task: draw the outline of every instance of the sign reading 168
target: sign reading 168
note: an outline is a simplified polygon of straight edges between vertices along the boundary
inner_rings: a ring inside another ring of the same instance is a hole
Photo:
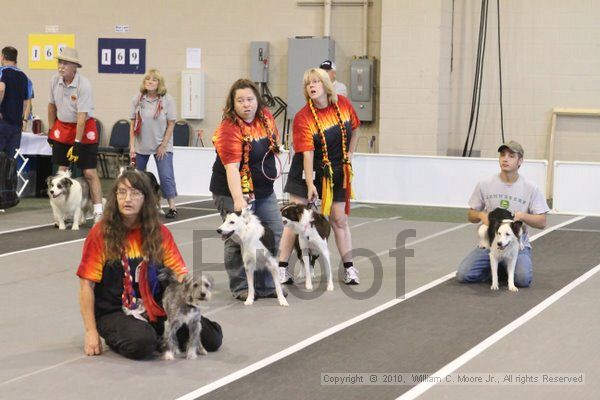
[[[39,61],[43,58],[45,61],[50,61],[54,59],[54,55],[55,49],[54,45],[45,45],[42,51],[41,46],[37,45],[32,47],[32,52],[31,57],[32,61]],[[57,47],[59,56],[63,51],[63,49],[68,45],[64,44],[58,44]]]

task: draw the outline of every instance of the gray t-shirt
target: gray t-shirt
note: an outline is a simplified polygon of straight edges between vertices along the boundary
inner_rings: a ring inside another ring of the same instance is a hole
[[[142,120],[142,126],[140,134],[135,137],[135,151],[140,154],[155,154],[165,135],[168,121],[176,120],[176,112],[174,99],[169,94],[165,94],[161,100],[161,109],[157,117],[155,118],[156,113],[159,102],[159,98],[149,99],[144,95],[141,100],[140,105],[140,109]],[[132,98],[130,119],[135,119],[136,112],[140,95],[138,94]],[[173,138],[172,135],[167,148],[167,152],[173,152]]]
[[[345,84],[340,82],[336,80],[336,81],[333,82],[333,86],[335,90],[338,95],[342,95],[346,97],[348,97],[347,90],[347,88]]]
[[[87,119],[92,118],[94,109],[93,102],[93,98],[91,85],[88,79],[77,72],[72,82],[67,86],[62,77],[58,75],[54,76],[51,81],[51,86],[49,102],[56,105],[57,111],[57,117],[60,121],[68,123],[77,123],[77,112],[88,112]]]
[[[550,210],[543,195],[537,187],[520,175],[515,183],[509,184],[502,181],[499,174],[495,174],[479,182],[475,188],[469,200],[469,205],[473,210],[490,212],[497,208],[502,208],[507,209],[513,213],[519,211],[531,214],[542,214],[546,213]],[[526,225],[524,225],[523,234],[521,238],[521,243],[527,247],[530,247],[528,231]]]

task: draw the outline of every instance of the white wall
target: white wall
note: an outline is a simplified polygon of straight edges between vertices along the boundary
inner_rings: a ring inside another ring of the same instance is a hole
[[[357,201],[363,202],[454,207],[467,207],[468,200],[477,182],[483,178],[498,172],[498,159],[420,156],[411,156],[376,154],[359,154],[353,159],[354,177],[353,187]],[[179,195],[210,195],[209,186],[212,168],[216,154],[210,149],[182,147],[174,147],[174,168]],[[521,168],[520,173],[545,192],[547,162],[543,160],[528,160]],[[278,197],[282,197],[283,178],[281,176],[275,183],[275,190]],[[284,166],[284,171],[288,171],[287,152],[279,156]],[[156,173],[154,162],[150,161],[148,169]]]
[[[514,0],[501,2],[501,38],[505,133],[508,139],[516,139],[524,146],[526,158],[547,159],[546,148],[552,107],[579,108],[597,108],[600,103],[600,53],[597,48],[600,41],[600,2],[584,0]],[[452,79],[452,112],[449,142],[451,148],[462,148],[466,136],[473,83],[476,45],[481,1],[477,0],[455,1],[454,38],[454,55]],[[481,149],[483,156],[494,156],[500,137],[496,2],[490,2],[484,81],[479,128],[475,149]],[[578,117],[568,121],[560,122],[558,128],[557,159],[600,161],[600,135],[589,134],[590,124],[598,128],[600,124],[585,117]]]

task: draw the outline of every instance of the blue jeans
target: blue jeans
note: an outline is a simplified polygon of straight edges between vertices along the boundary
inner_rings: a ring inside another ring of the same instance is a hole
[[[234,297],[248,290],[246,275],[241,254],[241,246],[229,238],[224,244],[224,262],[226,271],[229,277],[230,289]],[[273,231],[275,239],[274,248],[269,249],[273,254],[277,254],[280,240],[283,230],[283,224],[275,193],[272,193],[269,197],[254,200],[252,209],[257,217]],[[254,282],[257,297],[265,297],[275,293],[275,286],[270,272],[263,266],[258,266],[254,274]],[[232,198],[228,196],[213,195],[213,200],[224,221],[226,217],[227,213],[233,212],[234,208]]]
[[[172,199],[177,196],[176,183],[175,183],[173,163],[173,152],[167,152],[162,160],[158,160],[155,153],[154,156],[159,176],[160,185],[163,197],[166,199]],[[136,169],[141,170],[145,170],[150,157],[150,155],[136,153]]]
[[[9,158],[13,158],[15,153],[16,149],[20,148],[21,134],[21,126],[17,126],[10,124],[4,120],[0,119],[0,152],[4,152]]]
[[[468,254],[458,267],[456,278],[461,283],[491,282],[491,269],[489,255],[489,249],[475,248],[472,252]],[[531,247],[527,247],[519,251],[515,268],[514,280],[517,287],[529,287],[532,281],[533,276],[531,256]],[[502,262],[498,265],[507,268]]]

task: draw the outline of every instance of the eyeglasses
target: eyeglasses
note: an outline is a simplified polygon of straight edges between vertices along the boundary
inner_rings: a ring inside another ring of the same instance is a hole
[[[128,198],[127,197],[128,193],[130,197],[132,199],[139,199],[144,196],[144,192],[134,189],[129,190],[125,189],[117,189],[116,194],[117,198],[122,199]]]

